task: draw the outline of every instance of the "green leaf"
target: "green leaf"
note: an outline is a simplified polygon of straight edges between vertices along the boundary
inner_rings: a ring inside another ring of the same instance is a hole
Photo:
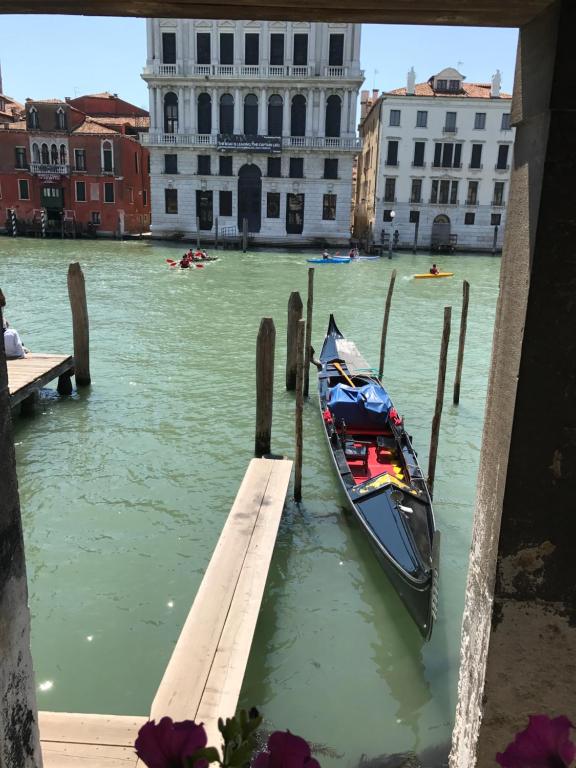
[[[210,763],[216,762],[220,763],[220,755],[218,751],[215,747],[206,747],[196,751],[189,758],[194,762],[201,759],[207,760]]]
[[[242,742],[242,744],[233,751],[230,756],[228,765],[234,768],[243,768],[243,766],[249,765],[251,757],[255,747],[252,739]]]

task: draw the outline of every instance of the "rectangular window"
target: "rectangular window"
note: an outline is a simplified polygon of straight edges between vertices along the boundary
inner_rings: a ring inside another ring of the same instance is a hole
[[[99,201],[100,199],[100,187],[98,183],[91,183],[90,186],[90,200],[93,201]]]
[[[440,167],[441,165],[442,149],[442,144],[440,143],[436,143],[435,146],[433,166],[436,167]]]
[[[135,172],[138,173],[139,173],[139,157],[137,152],[134,153]]]
[[[164,154],[164,172],[167,174],[178,174],[178,158],[177,154]]]
[[[162,62],[165,64],[176,64],[176,33],[162,33]]]
[[[509,145],[500,145],[498,149],[498,155],[496,167],[497,169],[506,170],[508,166],[508,161]]]
[[[267,157],[267,176],[274,178],[281,178],[281,157]]]
[[[27,167],[26,158],[26,147],[15,147],[15,167],[18,169],[24,169]]]
[[[395,202],[395,192],[396,178],[385,178],[384,201],[387,202]]]
[[[449,90],[452,91],[459,91],[461,86],[460,85],[460,81],[458,80],[449,80]]]
[[[19,200],[29,200],[29,187],[28,180],[20,179],[18,180],[19,194]]]
[[[427,111],[417,111],[416,127],[420,127],[427,128],[428,113]]]
[[[245,65],[259,65],[259,33],[247,33],[245,36]]]
[[[338,179],[338,159],[325,158],[324,163],[324,179]]]
[[[219,191],[219,210],[220,216],[233,216],[232,201],[232,191]]]
[[[178,190],[166,188],[165,191],[165,214],[178,214]]]
[[[392,222],[394,217],[392,215],[392,210],[390,209],[385,209],[383,212],[383,221],[386,222]]]
[[[474,129],[485,129],[486,125],[486,113],[475,113]]]
[[[446,114],[444,130],[449,131],[456,131],[456,123],[457,113],[449,111]]]
[[[492,204],[495,205],[503,205],[504,201],[504,182],[495,182],[494,187],[494,194]]]
[[[115,203],[114,183],[112,182],[104,182],[104,203]]]
[[[333,194],[323,194],[323,220],[336,220],[336,204],[337,196]]]
[[[453,159],[453,155],[454,145],[451,143],[444,143],[442,150],[442,167],[446,168],[452,167]]]
[[[501,126],[501,130],[510,130],[511,128],[511,117],[510,113],[503,113],[502,116]]]
[[[148,202],[147,195],[148,195],[147,190],[142,190],[142,201],[144,206],[147,206]]]
[[[84,149],[75,149],[74,151],[75,169],[78,171],[86,171],[86,153]]]
[[[462,144],[457,142],[454,146],[454,155],[453,168],[461,168],[461,154]]]
[[[425,146],[425,142],[415,142],[414,149],[413,166],[418,167],[423,167],[424,165]]]
[[[445,79],[438,79],[436,82],[436,90],[441,91],[447,91],[448,89],[448,81]]]
[[[91,214],[91,223],[95,225],[100,225],[101,221],[101,216],[99,211],[92,211]]]
[[[387,147],[387,153],[386,166],[398,166],[398,146],[399,142],[396,140],[389,140]]]
[[[221,33],[219,38],[220,42],[220,65],[234,65],[234,33]]]
[[[303,231],[305,207],[305,194],[288,193],[286,196],[286,230],[287,234],[301,234]]]
[[[451,184],[450,199],[450,204],[455,205],[459,202],[457,198],[459,182],[457,180],[453,180]]]
[[[480,169],[482,166],[481,161],[483,144],[472,144],[472,148],[470,164],[470,168]]]
[[[78,202],[86,202],[86,183],[83,181],[75,181],[76,201]]]
[[[197,155],[197,171],[198,175],[211,175],[211,155]]]
[[[304,168],[303,164],[304,162],[303,158],[298,158],[290,157],[289,174],[289,178],[304,178]]]
[[[233,170],[232,163],[233,165],[233,160],[232,156],[228,155],[220,155],[219,160],[219,176],[233,176]]]
[[[438,200],[439,204],[444,204],[444,205],[448,203],[449,197],[450,184],[449,180],[442,179],[440,182],[439,192],[439,196]]]
[[[329,66],[343,66],[344,35],[345,34],[330,34],[329,49]]]
[[[127,190],[127,197],[128,203],[133,204],[134,200],[133,192],[133,188],[132,187],[128,187]]]
[[[490,222],[492,226],[499,226],[501,223],[501,214],[491,214],[491,222]]]
[[[473,212],[467,212],[466,214],[465,212],[464,223],[466,225],[474,225],[475,221],[475,213]]]
[[[390,110],[389,125],[392,126],[400,126],[401,110],[392,109]]]
[[[293,40],[293,64],[297,66],[306,66],[308,63],[308,34],[295,34]]]
[[[410,198],[410,203],[421,203],[422,183],[422,179],[413,179],[412,184]]]
[[[275,66],[282,66],[284,63],[284,34],[278,33],[274,33],[270,35],[270,65]]]
[[[267,212],[266,214],[267,218],[280,218],[280,193],[272,192],[267,192]]]
[[[433,179],[431,184],[431,188],[430,203],[436,204],[438,201],[438,190],[439,182],[437,179]]]
[[[211,63],[211,37],[210,33],[196,33],[196,64],[206,65]]]
[[[478,195],[479,181],[468,181],[468,188],[466,202],[467,205],[476,205],[478,202]]]
[[[416,210],[411,210],[409,213],[409,223],[419,224],[420,215],[420,211]]]

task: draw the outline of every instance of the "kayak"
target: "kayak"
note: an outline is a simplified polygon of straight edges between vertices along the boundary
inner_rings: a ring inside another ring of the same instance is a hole
[[[351,259],[348,257],[331,257],[327,258],[321,258],[309,259],[305,260],[309,263],[320,264],[335,264],[350,263]]]
[[[439,278],[450,277],[455,273],[449,272],[440,272],[435,274],[430,273],[416,274],[413,277],[416,279]]]

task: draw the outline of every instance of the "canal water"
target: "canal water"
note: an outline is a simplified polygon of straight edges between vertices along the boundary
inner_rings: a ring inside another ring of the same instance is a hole
[[[255,412],[255,342],[261,316],[273,316],[277,331],[273,451],[294,456],[294,396],[284,391],[287,302],[291,291],[300,290],[305,305],[309,254],[270,252],[219,252],[220,260],[190,272],[170,270],[165,259],[179,257],[183,246],[142,242],[41,241],[3,238],[0,242],[0,284],[8,299],[6,314],[32,351],[71,352],[71,326],[65,278],[69,261],[79,260],[85,273],[90,317],[92,386],[65,400],[46,390],[35,419],[16,418],[15,439],[29,581],[34,660],[40,709],[145,715],[148,709],[253,451]],[[354,766],[360,758],[438,745],[449,740],[456,698],[460,628],[500,262],[491,256],[465,255],[437,257],[440,268],[455,272],[451,280],[413,280],[412,274],[428,270],[432,259],[428,255],[395,254],[393,258],[347,265],[321,265],[316,269],[313,344],[319,352],[330,312],[372,365],[377,367],[384,306],[391,270],[398,270],[389,328],[384,380],[426,467],[435,396],[444,306],[453,307],[452,335],[435,486],[435,512],[442,539],[439,618],[431,642],[423,643],[380,568],[357,524],[345,510],[323,438],[315,397],[315,374],[311,370],[311,397],[304,410],[303,506],[288,505],[282,522],[240,703],[261,708],[268,728],[288,728],[325,748],[319,756],[323,766]],[[472,285],[460,407],[451,406],[459,326],[463,278]]]

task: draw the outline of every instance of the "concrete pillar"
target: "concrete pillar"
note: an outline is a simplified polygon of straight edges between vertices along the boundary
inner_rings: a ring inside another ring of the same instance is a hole
[[[520,30],[512,113],[516,134],[513,167],[478,484],[477,501],[463,625],[459,693],[451,759],[451,768],[494,768],[496,752],[503,750],[518,730],[525,728],[529,714],[567,715],[573,719],[576,708],[576,690],[572,666],[576,653],[576,591],[574,587],[574,551],[576,539],[576,375],[573,362],[576,358],[576,305],[573,300],[576,272],[573,250],[576,239],[576,191],[570,171],[576,164],[576,58],[573,53],[576,7],[571,0],[561,0]]]
[[[0,680],[0,766],[17,766],[21,768],[39,768],[42,764],[39,742],[37,709],[34,677],[30,647],[30,619],[21,514],[19,502],[4,346],[3,338],[0,342],[0,540],[2,544],[2,555],[0,562]]]

